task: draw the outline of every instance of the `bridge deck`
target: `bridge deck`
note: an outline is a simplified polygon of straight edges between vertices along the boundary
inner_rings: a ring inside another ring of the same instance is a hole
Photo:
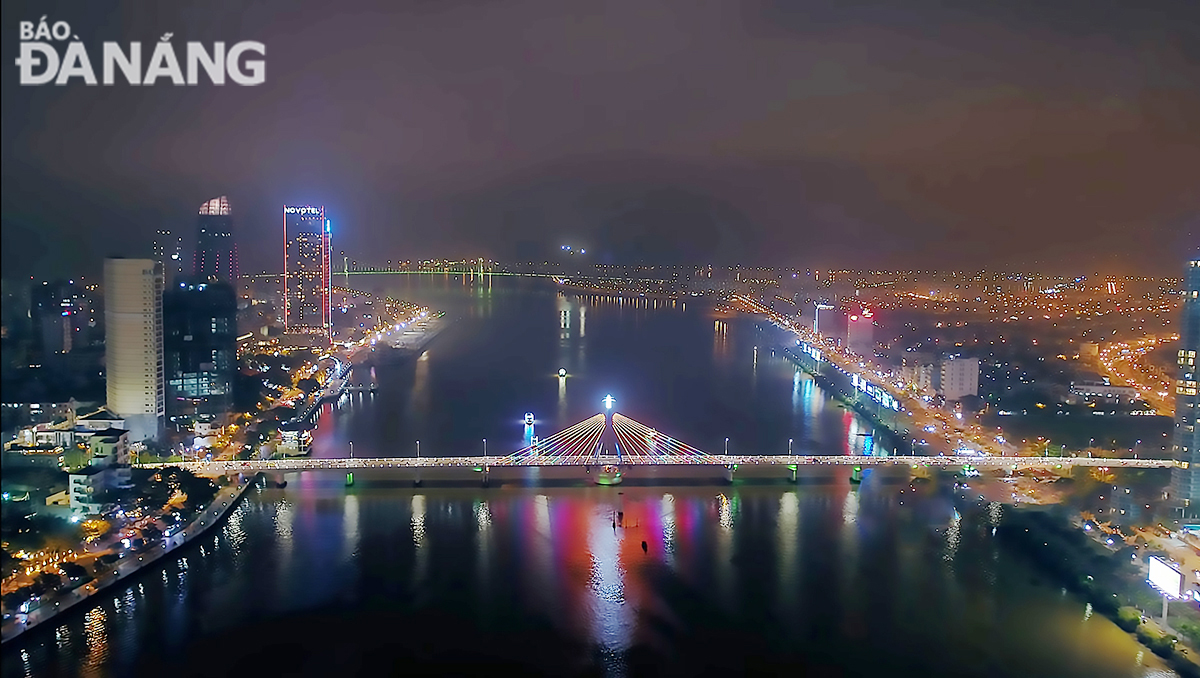
[[[447,457],[353,458],[323,459],[303,458],[245,461],[206,461],[139,464],[143,468],[177,466],[204,473],[275,471],[431,468],[519,467],[579,466],[588,465],[657,466],[695,465],[710,466],[819,466],[885,466],[892,465],[951,467],[969,465],[976,468],[1053,468],[1065,466],[1148,468],[1170,468],[1178,465],[1177,461],[1166,459],[1111,459],[1075,457],[846,456],[748,455],[705,455],[690,456],[674,455],[652,460],[644,457],[619,459],[615,456],[551,457],[540,455],[488,458],[473,456]]]

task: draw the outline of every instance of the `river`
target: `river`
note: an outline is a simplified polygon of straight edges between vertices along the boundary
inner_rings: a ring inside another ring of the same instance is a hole
[[[634,473],[623,487],[596,487],[581,477],[553,483],[495,482],[491,488],[430,483],[423,487],[364,473],[349,490],[338,473],[289,474],[286,489],[256,489],[218,532],[178,560],[148,572],[116,594],[3,652],[4,676],[216,675],[254,671],[269,675],[389,675],[403,673],[538,675],[694,675],[720,672],[825,676],[888,675],[1124,677],[1174,675],[1125,633],[1050,582],[997,542],[991,531],[1006,509],[994,504],[954,503],[947,492],[869,473],[859,487],[838,476],[792,484],[781,478],[740,481],[731,486],[698,478],[650,482]],[[456,320],[413,366],[376,369],[377,392],[355,392],[322,413],[314,445],[317,456],[369,455],[410,455],[419,438],[423,454],[460,454],[512,452],[529,436],[521,417],[532,411],[542,437],[598,412],[610,393],[618,411],[702,449],[780,453],[792,438],[797,453],[876,453],[869,425],[828,398],[788,362],[773,355],[752,323],[718,319],[698,304],[558,297],[546,283],[508,280],[476,285],[458,276],[375,279],[376,289],[446,310]]]

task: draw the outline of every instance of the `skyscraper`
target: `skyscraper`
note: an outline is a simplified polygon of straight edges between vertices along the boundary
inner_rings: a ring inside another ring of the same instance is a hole
[[[284,295],[285,299],[284,322],[285,333],[315,336],[330,342],[332,328],[331,324],[330,226],[325,217],[324,207],[304,206],[284,206],[285,255],[284,266]]]
[[[232,212],[227,196],[219,196],[208,201],[201,205],[197,222],[197,235],[193,274],[197,278],[203,280],[215,279],[236,284],[238,273],[238,264],[237,251],[232,232]]]
[[[153,258],[163,264],[165,284],[169,285],[173,283],[175,279],[182,276],[184,272],[183,241],[182,236],[174,235],[169,229],[159,229],[156,234],[153,244]]]
[[[32,322],[35,352],[38,360],[45,361],[56,355],[70,353],[73,349],[88,345],[89,338],[89,315],[90,305],[83,288],[72,281],[61,280],[53,282],[44,282],[31,290],[30,318]]]
[[[1198,392],[1197,360],[1200,356],[1200,252],[1185,267],[1182,292],[1183,300],[1181,317],[1180,344],[1177,354],[1177,378],[1175,388],[1175,427],[1173,441],[1173,452],[1177,460],[1187,463],[1187,468],[1173,468],[1170,490],[1171,496],[1190,507],[1190,512],[1195,512],[1200,502],[1200,424],[1197,420],[1200,415],[1200,396]]]
[[[125,419],[130,438],[134,442],[157,438],[162,430],[164,419],[163,339],[162,307],[163,273],[162,264],[148,259],[109,258],[105,260],[104,274],[107,400],[108,408]]]
[[[166,417],[173,425],[187,427],[196,421],[213,422],[222,425],[231,408],[234,377],[237,368],[236,349],[236,296],[233,286],[225,281],[180,280],[163,294],[164,358],[166,394]]]

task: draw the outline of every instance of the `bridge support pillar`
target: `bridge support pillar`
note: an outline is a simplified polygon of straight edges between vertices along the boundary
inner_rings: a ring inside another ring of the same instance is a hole
[[[734,474],[736,470],[737,466],[735,465],[728,465],[724,467],[724,472],[725,480],[731,484],[734,480]]]
[[[488,488],[490,479],[489,476],[490,474],[490,470],[488,466],[484,466],[482,472],[482,486]]]
[[[790,480],[792,482],[798,482],[798,465],[789,465],[788,470],[789,468]]]
[[[415,477],[413,481],[413,487],[422,487],[422,480],[420,475],[420,471],[418,470]]]

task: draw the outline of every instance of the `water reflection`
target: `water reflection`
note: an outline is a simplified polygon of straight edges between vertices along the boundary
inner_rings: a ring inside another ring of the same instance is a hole
[[[107,618],[103,606],[97,606],[86,613],[84,619],[84,630],[88,651],[87,661],[81,669],[81,676],[99,676],[104,675],[103,667],[109,657],[109,653],[107,633]]]
[[[785,606],[796,597],[797,554],[799,547],[799,500],[796,493],[791,491],[780,494],[777,522],[776,548],[779,555],[778,567],[780,592],[780,604]]]
[[[343,534],[343,554],[346,559],[351,559],[356,555],[359,549],[359,504],[358,497],[354,494],[347,494],[344,501],[342,530]]]
[[[42,644],[5,655],[5,675],[126,675],[148,647],[173,655],[213,645],[214,633],[286,643],[301,665],[330,651],[319,643],[299,644],[270,635],[298,606],[338,604],[359,638],[369,639],[377,626],[391,652],[411,663],[411,650],[392,636],[401,628],[475,616],[480,641],[494,634],[522,637],[543,633],[541,618],[584,648],[570,652],[593,662],[589,673],[617,675],[628,672],[631,649],[664,646],[683,676],[702,674],[710,658],[728,658],[740,665],[791,666],[799,676],[816,669],[809,657],[841,657],[863,675],[888,675],[896,660],[912,664],[914,675],[975,675],[979,669],[981,637],[1003,662],[986,664],[1002,678],[1048,675],[1095,678],[1137,678],[1154,675],[1163,666],[1105,618],[1070,598],[1031,584],[1029,565],[1004,553],[991,534],[992,509],[959,512],[929,499],[915,498],[900,508],[890,487],[866,480],[857,492],[838,486],[703,488],[560,488],[491,490],[371,488],[367,482],[349,494],[338,483],[304,492],[273,490],[250,497],[241,525],[248,538],[241,552],[223,546],[165,568],[169,586],[159,587],[159,574],[67,622]],[[403,610],[414,594],[422,600],[421,614],[398,627],[377,609]],[[204,655],[211,673],[238,659],[243,643],[233,642],[220,657]],[[411,528],[411,561],[383,544]],[[412,585],[398,590],[363,584],[373,571]],[[363,560],[362,566],[329,568],[315,576],[313,563],[344,563],[351,557]],[[281,560],[294,541],[307,557]],[[435,627],[436,634],[451,636],[462,628]],[[753,637],[751,645],[714,640]],[[282,529],[287,513],[305,516]],[[518,642],[509,650],[515,655],[530,649]],[[419,663],[407,664],[417,673],[431,669]],[[548,673],[578,673],[566,665]],[[261,587],[263,580],[279,580],[278,587]]]
[[[602,648],[612,651],[622,651],[628,649],[632,636],[632,625],[631,610],[625,606],[625,573],[619,558],[621,542],[625,534],[624,530],[611,529],[602,515],[595,515],[588,523],[588,539],[587,543],[591,558],[591,572],[587,584],[592,594],[590,602],[593,640]]]

